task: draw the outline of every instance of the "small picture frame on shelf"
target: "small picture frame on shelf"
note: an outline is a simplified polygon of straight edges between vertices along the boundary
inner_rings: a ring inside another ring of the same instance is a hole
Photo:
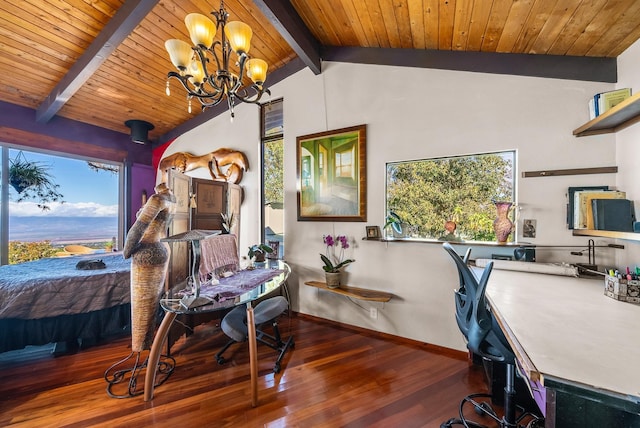
[[[380,239],[380,230],[379,226],[366,226],[366,238],[369,239]]]

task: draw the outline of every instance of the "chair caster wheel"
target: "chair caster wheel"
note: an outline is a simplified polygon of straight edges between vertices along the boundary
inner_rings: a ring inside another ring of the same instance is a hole
[[[280,364],[276,364],[274,367],[273,372],[277,374],[278,373],[282,370],[281,369]]]
[[[217,357],[216,359],[218,364],[221,365],[225,364],[228,361],[223,357]]]

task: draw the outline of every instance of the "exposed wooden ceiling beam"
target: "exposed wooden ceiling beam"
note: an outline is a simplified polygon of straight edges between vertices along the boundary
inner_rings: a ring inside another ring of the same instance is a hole
[[[411,49],[370,48],[325,46],[322,53],[323,59],[329,61],[401,66],[487,73],[589,81],[613,83],[617,82],[617,62],[615,58],[596,57],[584,57],[553,55],[537,55],[478,52],[446,51]]]
[[[321,73],[321,69],[320,42],[314,37],[290,2],[284,2],[281,0],[253,0],[255,5],[260,9],[265,16],[278,31],[296,53],[313,72],[317,75]]]
[[[92,75],[111,54],[128,36],[152,9],[157,4],[159,0],[126,0],[88,48],[73,65],[62,79],[53,89],[39,106],[36,111],[36,121],[42,123],[48,122]]]

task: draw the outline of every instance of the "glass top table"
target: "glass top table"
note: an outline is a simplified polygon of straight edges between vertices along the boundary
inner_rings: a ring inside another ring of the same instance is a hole
[[[275,260],[268,263],[265,267],[252,270],[241,270],[232,276],[220,279],[218,284],[200,284],[199,297],[208,301],[195,307],[184,303],[192,292],[186,280],[168,291],[159,303],[166,313],[154,338],[149,355],[148,368],[145,378],[144,401],[150,401],[153,397],[156,373],[162,347],[165,342],[172,323],[178,315],[183,314],[189,315],[219,311],[229,309],[243,304],[247,306],[247,320],[251,369],[252,405],[257,406],[257,366],[255,330],[252,302],[262,298],[278,290],[286,281],[291,271],[289,266],[283,261]]]
[[[285,262],[276,260],[262,268],[242,270],[227,278],[221,278],[218,284],[200,284],[199,297],[203,299],[203,304],[194,307],[183,304],[185,297],[188,299],[192,292],[186,281],[179,283],[161,299],[160,304],[166,312],[174,312],[178,314],[191,314],[207,313],[227,309],[259,299],[277,290],[287,279],[291,270]]]

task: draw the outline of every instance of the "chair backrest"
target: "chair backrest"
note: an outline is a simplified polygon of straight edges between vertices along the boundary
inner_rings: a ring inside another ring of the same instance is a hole
[[[499,327],[493,315],[489,310],[485,295],[487,283],[493,267],[493,262],[487,263],[479,280],[468,265],[468,259],[470,255],[470,249],[466,253],[464,258],[460,257],[449,243],[444,243],[443,247],[449,254],[455,262],[460,277],[460,287],[455,292],[456,320],[461,331],[467,340],[467,346],[472,352],[485,358],[500,362],[513,363],[514,355],[502,331]]]
[[[201,252],[200,273],[201,281],[205,281],[207,276],[212,276],[218,278],[223,272],[229,272],[236,273],[239,269],[239,256],[236,237],[234,234],[222,234],[209,237],[201,241]]]

